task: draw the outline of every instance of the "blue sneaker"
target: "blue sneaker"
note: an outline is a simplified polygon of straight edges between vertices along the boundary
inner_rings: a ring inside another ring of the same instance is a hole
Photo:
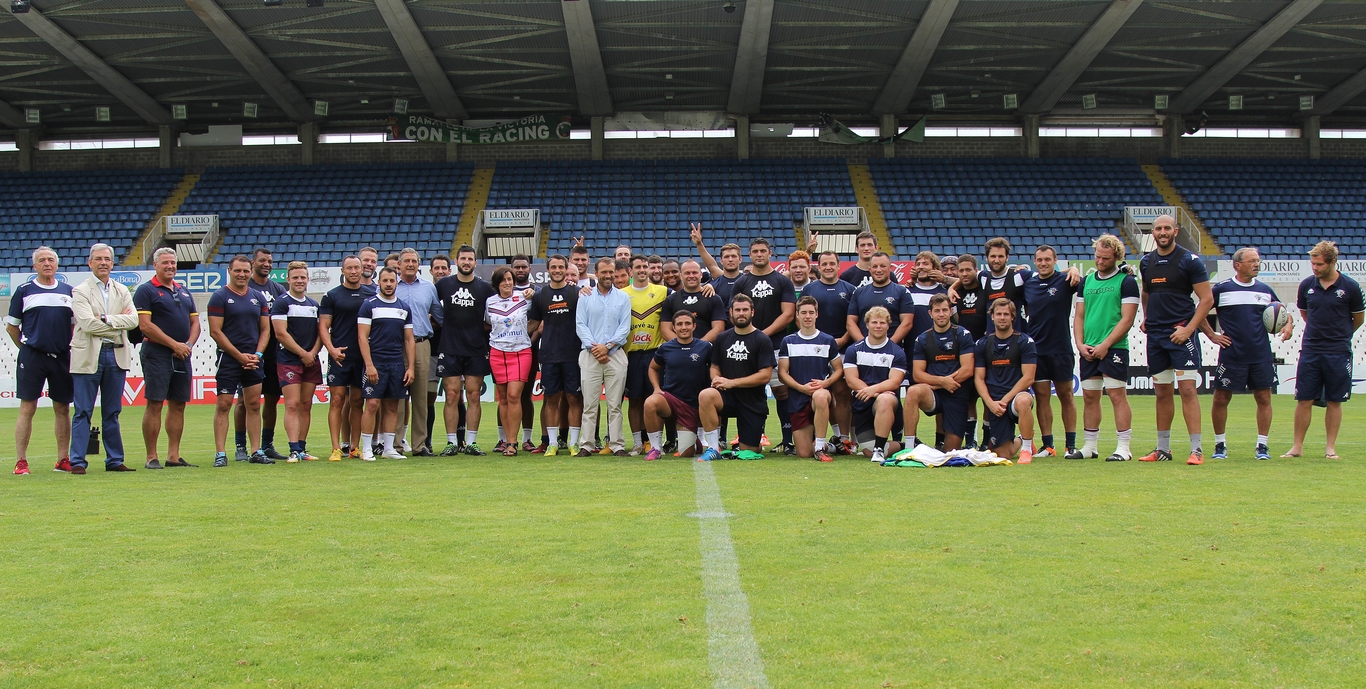
[[[713,448],[708,448],[698,457],[697,461],[702,462],[707,462],[719,460],[721,455]]]
[[[1269,448],[1264,444],[1259,444],[1256,449],[1256,460],[1269,460],[1270,458]]]
[[[226,467],[228,464],[227,454],[224,452],[220,452],[216,454],[213,464],[214,467],[219,468]]]
[[[1227,458],[1227,453],[1226,444],[1221,442],[1216,444],[1212,457],[1214,459],[1219,460]]]

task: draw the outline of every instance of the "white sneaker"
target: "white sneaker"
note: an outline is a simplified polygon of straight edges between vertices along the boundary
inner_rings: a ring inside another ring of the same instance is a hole
[[[875,449],[874,450],[871,457],[871,462],[880,464],[885,461],[885,456],[883,450]]]
[[[412,450],[409,442],[405,439],[401,439],[400,444],[399,450],[403,452],[411,452]]]
[[[381,456],[387,459],[396,460],[402,460],[407,458],[402,454],[396,450],[385,450]]]
[[[376,461],[376,458],[372,451],[367,451],[366,449],[362,449],[360,460],[368,462],[372,462]]]

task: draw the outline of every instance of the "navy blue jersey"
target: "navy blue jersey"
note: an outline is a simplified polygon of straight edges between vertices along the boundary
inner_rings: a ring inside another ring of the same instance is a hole
[[[899,326],[902,314],[914,313],[914,305],[907,289],[903,286],[894,282],[889,282],[885,285],[879,286],[870,282],[854,291],[849,304],[846,315],[856,316],[859,329],[867,336],[868,332],[863,317],[872,307],[883,306],[889,313],[891,317],[887,336],[892,336]]]
[[[197,319],[197,308],[193,298],[183,284],[163,285],[155,275],[150,281],[139,285],[133,296],[134,306],[138,313],[149,315],[151,322],[167,336],[176,342],[184,343],[189,340],[191,329],[191,321]]]
[[[443,310],[443,326],[439,352],[449,357],[487,356],[489,351],[488,333],[484,326],[485,318],[485,307],[489,298],[498,293],[486,280],[476,277],[470,282],[461,282],[457,273],[439,280],[435,285]]]
[[[861,268],[856,264],[848,268],[839,275],[839,279],[848,283],[856,289],[872,283],[871,271]]]
[[[567,284],[558,290],[547,284],[532,297],[528,319],[542,322],[542,331],[538,340],[539,348],[539,360],[543,363],[575,363],[582,348],[576,329],[575,315],[579,289],[577,285]]]
[[[661,315],[662,322],[672,322],[673,315],[679,311],[689,311],[695,316],[695,334],[699,337],[710,331],[714,320],[728,321],[725,303],[719,293],[710,297],[705,297],[699,292],[687,292],[680,289],[670,293],[663,304]]]
[[[926,361],[926,373],[935,376],[951,376],[960,370],[960,357],[965,354],[974,354],[976,345],[972,335],[962,326],[951,324],[948,330],[941,333],[934,329],[922,333],[914,342],[912,361]]]
[[[680,344],[677,339],[667,341],[655,350],[654,359],[662,369],[660,374],[661,388],[690,406],[697,408],[699,392],[709,386],[711,381],[712,344],[695,337],[687,344]]]
[[[333,346],[337,348],[348,347],[344,352],[354,361],[359,361],[359,354],[357,346],[357,318],[359,310],[364,301],[376,295],[377,291],[375,286],[362,284],[353,289],[342,285],[333,288],[324,295],[319,306],[319,315],[331,315],[330,333]]]
[[[1148,333],[1169,333],[1179,327],[1184,327],[1195,315],[1195,303],[1192,297],[1194,285],[1209,282],[1208,273],[1202,260],[1196,254],[1178,247],[1170,255],[1162,256],[1157,249],[1144,256],[1140,262],[1143,294],[1147,296],[1144,321]]]
[[[72,307],[72,286],[59,280],[50,286],[44,286],[32,280],[19,286],[13,293],[6,322],[21,329],[21,343],[40,351],[57,354],[70,350],[74,318]]]
[[[1071,329],[1071,312],[1077,287],[1069,284],[1067,273],[1055,271],[1046,279],[1036,272],[1028,273],[1023,286],[1027,317],[1026,331],[1034,341],[1039,352],[1049,355],[1071,354],[1074,350]]]
[[[936,294],[947,294],[947,287],[938,283],[927,286],[917,282],[907,286],[907,292],[912,303],[914,316],[912,326],[904,342],[913,343],[920,335],[933,327],[929,306],[930,299]]]
[[[306,295],[300,301],[287,293],[276,299],[271,309],[272,330],[276,321],[285,321],[286,329],[297,345],[305,351],[310,351],[318,339],[318,327],[319,303]],[[289,365],[298,365],[302,363],[299,356],[278,344],[277,359],[278,363]]]
[[[728,307],[734,292],[734,286],[737,281],[747,273],[742,271],[733,278],[729,277],[722,273],[712,276],[708,284],[712,285],[716,295],[720,298],[725,306]]]
[[[887,338],[878,346],[870,345],[866,339],[853,344],[845,352],[843,363],[844,369],[856,369],[859,379],[867,385],[876,385],[887,381],[891,376],[891,371],[895,369],[905,374],[910,370],[904,350]],[[871,402],[861,400],[855,395],[852,405],[854,409],[862,411],[870,407]]]
[[[207,310],[209,317],[219,317],[223,319],[221,330],[228,340],[241,354],[252,354],[256,353],[261,332],[260,318],[271,316],[264,295],[248,286],[246,294],[238,294],[226,286],[214,292],[208,303]]]
[[[771,326],[781,315],[783,303],[794,304],[796,299],[794,286],[788,277],[776,271],[772,271],[762,276],[757,276],[752,273],[745,273],[735,282],[733,294],[745,294],[753,300],[754,313],[752,324],[756,329],[763,330]],[[771,336],[772,349],[776,351],[784,335],[780,333]]]
[[[976,368],[986,369],[985,381],[987,388],[993,399],[1000,399],[1014,387],[1023,377],[1021,366],[1028,364],[1037,364],[1037,352],[1034,341],[1026,334],[1016,332],[1010,337],[1003,340],[996,338],[994,331],[977,342],[975,351],[974,362]]]
[[[1214,285],[1212,290],[1217,321],[1221,330],[1230,340],[1230,346],[1220,349],[1219,362],[1240,365],[1269,363],[1274,361],[1269,338],[1263,322],[1263,312],[1271,303],[1280,301],[1274,291],[1267,285],[1255,279],[1250,283],[1241,283],[1234,277]]]
[[[358,325],[370,325],[369,342],[371,364],[406,364],[404,349],[405,341],[405,332],[413,328],[411,311],[406,303],[396,297],[391,300],[386,300],[377,295],[366,300],[362,305],[358,313]]]
[[[753,375],[762,369],[777,366],[771,339],[757,328],[741,336],[732,327],[720,334],[713,346],[711,354],[712,364],[718,367],[720,377],[734,380]],[[733,398],[750,410],[758,414],[767,414],[767,395],[763,384],[749,388],[734,388],[729,391]]]
[[[796,381],[803,384],[828,378],[832,373],[831,362],[840,356],[835,338],[818,330],[810,339],[798,332],[788,335],[783,339],[777,354],[779,360],[787,359],[789,376]],[[804,405],[809,396],[789,387],[788,394],[790,399],[794,399],[793,408],[798,408]]]
[[[1306,313],[1307,318],[1302,345],[1302,353],[1350,354],[1353,331],[1352,315],[1366,310],[1360,285],[1353,279],[1340,272],[1338,280],[1325,290],[1318,279],[1312,275],[1300,283],[1297,300],[1297,307]]]
[[[276,300],[288,294],[288,289],[285,285],[269,279],[264,283],[257,283],[254,276],[248,281],[248,286],[262,295],[265,299],[268,312],[273,314],[274,305]],[[266,353],[266,357],[277,348],[277,342],[272,328]]]
[[[855,291],[854,286],[843,280],[838,280],[833,284],[827,284],[819,280],[808,283],[802,290],[800,296],[812,296],[817,302],[818,310],[816,329],[831,336],[838,340],[847,334],[847,317],[850,302]]]

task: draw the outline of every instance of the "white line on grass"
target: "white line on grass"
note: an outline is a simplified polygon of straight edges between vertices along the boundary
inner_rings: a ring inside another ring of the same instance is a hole
[[[740,582],[738,564],[726,519],[729,515],[725,512],[711,462],[694,462],[697,512],[690,515],[699,519],[703,587],[707,602],[707,621],[710,665],[716,689],[768,688],[759,648],[753,634],[748,603]]]

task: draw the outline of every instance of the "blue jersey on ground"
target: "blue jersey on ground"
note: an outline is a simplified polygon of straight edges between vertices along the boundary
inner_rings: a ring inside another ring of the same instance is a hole
[[[879,286],[871,282],[854,290],[846,315],[856,316],[858,325],[866,338],[867,332],[864,316],[870,308],[881,306],[887,309],[891,317],[888,332],[889,337],[896,331],[900,323],[902,314],[914,313],[914,304],[906,288],[894,282],[889,282],[885,285]]]
[[[941,333],[933,329],[923,333],[915,340],[913,350],[913,361],[926,361],[926,374],[936,376],[951,376],[960,369],[960,357],[965,354],[974,354],[976,343],[968,330],[960,326],[951,324],[948,330]]]
[[[777,359],[788,361],[788,375],[799,383],[805,384],[814,380],[823,380],[832,374],[831,362],[840,356],[835,338],[818,330],[812,337],[808,338],[798,332],[787,335],[783,340],[777,353]],[[789,387],[788,394],[792,408],[799,408],[805,405],[810,396]]]
[[[1027,314],[1026,330],[1034,342],[1039,353],[1047,355],[1073,354],[1073,342],[1071,330],[1071,312],[1077,287],[1069,284],[1067,273],[1055,271],[1046,279],[1036,272],[1030,272],[1025,279],[1023,290]]]
[[[1221,349],[1219,359],[1221,363],[1241,365],[1269,363],[1274,361],[1269,338],[1263,322],[1263,313],[1267,306],[1280,300],[1271,287],[1255,279],[1250,283],[1241,283],[1234,277],[1214,285],[1212,289],[1215,310],[1221,330],[1231,341],[1229,346]]]
[[[371,361],[376,366],[387,364],[405,364],[405,331],[413,329],[411,312],[406,303],[396,297],[389,301],[378,295],[366,300],[359,309],[357,321],[359,325],[370,325],[369,342]]]
[[[1325,290],[1318,279],[1312,275],[1300,283],[1297,300],[1297,307],[1306,313],[1307,319],[1302,344],[1302,353],[1350,354],[1353,329],[1352,315],[1366,310],[1361,287],[1354,279],[1340,273],[1337,281]]]
[[[310,351],[318,339],[318,327],[319,303],[306,295],[300,300],[287,293],[275,300],[271,310],[272,330],[276,321],[285,321],[286,329],[297,345],[305,351]],[[277,345],[277,363],[291,365],[302,365],[301,358],[281,345]]]
[[[221,330],[232,345],[242,354],[255,354],[261,333],[260,318],[271,316],[265,296],[248,286],[246,294],[238,294],[227,286],[215,291],[208,302],[207,311],[209,317],[219,317],[223,319]]]
[[[908,363],[904,350],[887,338],[879,345],[870,345],[866,339],[853,344],[845,352],[843,366],[847,370],[852,368],[857,370],[858,378],[867,385],[876,385],[888,380],[893,369],[907,373],[909,369]],[[856,410],[862,411],[870,407],[871,403],[854,397],[852,407]]]
[[[975,368],[986,369],[985,383],[993,399],[999,399],[1011,390],[1023,377],[1021,366],[1027,364],[1037,364],[1037,351],[1034,343],[1028,335],[1018,332],[1003,340],[997,338],[993,332],[984,337],[976,343],[975,360]]]
[[[818,280],[809,283],[803,287],[799,296],[812,296],[817,302],[818,310],[816,329],[831,336],[838,340],[847,333],[847,317],[850,302],[855,291],[854,286],[842,280],[838,280],[833,284],[827,284]]]
[[[359,285],[353,289],[341,284],[328,291],[319,304],[319,315],[331,315],[330,333],[333,346],[337,348],[348,347],[344,352],[353,361],[360,361],[357,345],[357,332],[356,328],[359,309],[364,302],[378,292],[373,285]]]
[[[662,369],[660,375],[661,389],[669,393],[691,407],[697,408],[699,392],[709,386],[711,381],[710,369],[712,354],[712,344],[694,337],[688,344],[680,344],[677,339],[667,341],[655,350],[654,359]]]
[[[1159,333],[1168,333],[1188,323],[1195,315],[1195,303],[1192,297],[1194,285],[1209,282],[1208,273],[1202,260],[1195,254],[1179,247],[1171,253],[1163,257],[1157,249],[1144,256],[1140,262],[1143,294],[1147,295],[1144,321],[1148,334]]]
[[[938,283],[931,285],[923,285],[917,282],[907,286],[907,291],[913,306],[914,320],[905,341],[913,344],[920,335],[933,327],[929,304],[931,298],[936,294],[947,294],[947,287]]]
[[[72,286],[59,280],[50,286],[44,286],[32,280],[19,286],[12,295],[6,322],[21,329],[21,343],[45,353],[60,354],[70,350],[74,320],[72,308]]]

